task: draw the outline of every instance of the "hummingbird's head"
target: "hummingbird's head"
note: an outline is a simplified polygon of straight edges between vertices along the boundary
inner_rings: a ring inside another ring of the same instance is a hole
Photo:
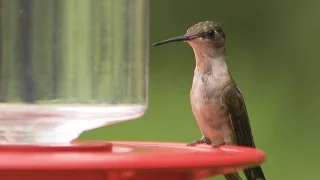
[[[213,21],[203,21],[194,25],[188,29],[185,35],[173,38],[156,43],[152,45],[155,46],[171,42],[183,41],[188,43],[194,50],[195,51],[199,50],[207,52],[211,52],[216,54],[225,53],[225,35],[222,28],[219,23],[217,23]]]

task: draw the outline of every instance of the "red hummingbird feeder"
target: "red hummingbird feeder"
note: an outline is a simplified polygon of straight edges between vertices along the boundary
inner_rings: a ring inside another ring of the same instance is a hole
[[[0,78],[0,180],[7,180],[165,180],[189,180],[206,178],[236,171],[262,163],[265,157],[264,153],[257,149],[233,146],[222,146],[216,149],[206,145],[190,147],[183,143],[112,141],[73,141],[84,131],[141,117],[147,109],[148,85],[148,64],[149,0],[65,1],[49,0],[45,1],[17,0],[1,0],[0,5],[1,15],[0,30]]]
[[[238,171],[241,169],[259,164],[263,162],[265,157],[264,153],[259,150],[245,147],[225,146],[212,150],[211,146],[203,145],[196,147],[189,147],[182,143],[137,142],[113,141],[108,142],[98,141],[74,141],[70,145],[52,146],[26,145],[9,145],[0,147],[0,179],[11,180],[73,180],[160,180],[193,180],[216,176],[227,173]]]

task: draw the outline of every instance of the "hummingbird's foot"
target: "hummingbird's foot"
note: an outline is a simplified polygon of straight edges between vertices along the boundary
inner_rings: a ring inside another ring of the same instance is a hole
[[[218,148],[223,145],[226,145],[226,143],[227,142],[223,141],[222,142],[211,144],[212,146],[212,148]]]
[[[211,140],[203,136],[200,140],[196,140],[186,145],[189,146],[195,146],[199,144],[211,144]]]

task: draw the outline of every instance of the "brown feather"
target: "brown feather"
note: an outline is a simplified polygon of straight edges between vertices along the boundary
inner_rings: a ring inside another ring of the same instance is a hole
[[[233,84],[228,87],[226,91],[225,98],[225,103],[227,106],[229,111],[230,117],[234,131],[237,144],[237,145],[241,146],[245,146],[255,148],[255,145],[252,133],[248,115],[245,104],[243,96],[240,90],[236,85],[234,82]],[[249,168],[244,170],[244,172],[248,180],[265,180],[265,177],[263,172],[260,166],[256,166],[258,167]]]

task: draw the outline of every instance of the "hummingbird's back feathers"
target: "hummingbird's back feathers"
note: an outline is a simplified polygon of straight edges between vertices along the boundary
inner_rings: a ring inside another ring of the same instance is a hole
[[[242,146],[255,147],[255,143],[254,142],[250,124],[243,96],[239,88],[233,82],[226,90],[225,96],[224,97],[224,101],[226,105],[228,108],[230,116],[234,131],[235,137],[237,144],[237,145]]]
[[[225,103],[227,105],[229,112],[231,121],[233,126],[235,138],[238,146],[245,146],[255,148],[255,145],[248,116],[243,96],[240,90],[236,85],[235,83],[227,88],[226,93],[224,97]],[[265,180],[264,174],[260,166],[256,166],[258,167],[249,168],[244,170],[244,172],[248,180]]]

